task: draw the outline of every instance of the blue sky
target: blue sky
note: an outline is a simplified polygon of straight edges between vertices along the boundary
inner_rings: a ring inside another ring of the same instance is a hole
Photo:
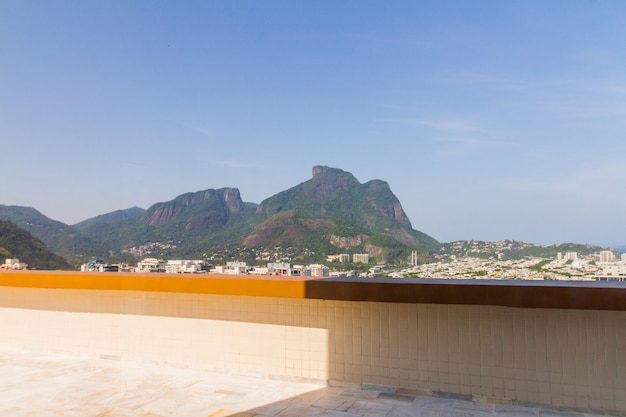
[[[2,147],[0,203],[35,207],[49,217],[70,224],[117,209],[138,206],[146,208],[186,192],[231,186],[240,188],[243,200],[257,202],[310,178],[312,165],[326,165],[350,171],[363,183],[371,179],[387,180],[416,228],[443,242],[465,239],[488,240],[512,239],[540,243],[576,242],[608,245],[626,243],[626,47],[626,2],[618,1],[275,1],[59,1],[0,0],[0,143]]]

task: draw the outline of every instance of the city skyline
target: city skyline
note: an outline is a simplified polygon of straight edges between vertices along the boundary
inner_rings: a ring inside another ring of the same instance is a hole
[[[620,43],[626,33],[621,17],[626,4],[605,1],[503,2],[348,2],[324,4],[313,2],[136,2],[132,3],[8,1],[0,3],[0,136],[4,154],[0,175],[6,179],[0,190],[0,204],[30,206],[56,220],[71,224],[112,211],[170,200],[181,194],[211,188],[238,187],[244,201],[257,202],[309,179],[312,165],[329,165],[352,173],[361,183],[374,179],[387,180],[415,228],[441,241],[515,239],[540,244],[571,242],[610,245],[624,245],[626,196],[621,191],[625,180],[626,130],[626,53]]]

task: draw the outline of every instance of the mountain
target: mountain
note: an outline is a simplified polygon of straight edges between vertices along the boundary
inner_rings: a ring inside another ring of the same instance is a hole
[[[434,248],[438,246],[438,242],[430,236],[414,230],[399,201],[385,181],[379,180],[372,180],[364,184],[359,183],[353,175],[339,169],[316,165],[312,170],[312,179],[279,193],[263,201],[255,211],[268,217],[283,211],[292,210],[313,217],[340,219],[353,223],[355,227],[386,235],[408,246]]]
[[[241,199],[239,190],[235,188],[225,188],[217,190],[208,190],[184,194],[169,202],[156,204],[147,211],[147,225],[155,227],[166,225],[177,230],[185,230],[189,232],[195,232],[225,225],[232,216],[245,212],[250,209]]]
[[[71,263],[77,265],[85,261],[90,257],[106,257],[110,255],[108,249],[98,242],[87,235],[81,233],[76,229],[61,222],[50,219],[35,209],[28,207],[0,205],[0,219],[9,221],[28,232],[44,243],[50,250],[66,259]]]
[[[181,195],[170,201],[155,204],[146,210],[127,217],[107,215],[82,222],[81,232],[103,243],[117,257],[150,255],[159,256],[173,256],[200,257],[210,248],[239,243],[243,234],[239,229],[247,227],[250,217],[254,214],[256,206],[242,202],[238,188],[206,189],[205,190]]]
[[[256,254],[274,250],[278,247],[289,248],[287,252],[293,261],[324,261],[329,254],[348,253],[367,253],[378,261],[390,262],[406,259],[413,250],[424,256],[439,248],[439,243],[431,237],[414,229],[399,201],[385,181],[375,180],[362,184],[350,173],[334,168],[316,165],[311,179],[266,199],[259,205],[243,202],[237,188],[210,189],[183,194],[170,201],[157,203],[145,210],[138,208],[119,210],[92,218],[71,226],[49,219],[34,209],[14,206],[0,206],[0,218],[11,220],[43,241],[54,251],[77,264],[92,256],[106,260],[132,262],[147,256],[170,258],[199,258],[206,254],[221,252],[250,262],[260,258]]]
[[[312,178],[307,181],[264,200],[256,209],[257,220],[262,219],[260,223],[244,241],[245,246],[300,245],[310,245],[313,241],[318,249],[333,253],[340,251],[362,251],[386,261],[405,255],[411,250],[417,250],[423,252],[438,248],[439,244],[435,239],[421,232],[414,230],[399,201],[386,182],[379,180],[372,180],[362,185],[352,174],[339,169],[316,165],[312,170]]]
[[[36,238],[25,230],[8,221],[0,220],[0,256],[7,258],[18,258],[22,262],[27,263],[29,268],[38,269],[61,269],[66,270],[71,269],[70,265],[66,260],[50,251],[41,240]]]

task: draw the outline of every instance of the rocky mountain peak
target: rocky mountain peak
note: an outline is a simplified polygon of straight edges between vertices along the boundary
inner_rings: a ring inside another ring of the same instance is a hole
[[[241,198],[239,188],[224,188],[223,198],[225,203],[229,210],[231,214],[239,213],[241,211],[244,204]]]
[[[186,230],[196,230],[208,225],[216,223],[225,223],[227,219],[230,215],[239,213],[244,207],[244,203],[241,199],[239,190],[236,188],[223,188],[218,190],[212,189],[184,194],[169,202],[157,204],[149,209],[149,216],[148,225],[153,226],[164,225],[176,219],[186,220]]]
[[[330,167],[326,166],[317,165],[312,168],[312,177],[314,178],[318,175],[323,173],[328,172],[329,168]]]
[[[353,225],[354,230],[366,230],[369,236],[376,234],[385,235],[407,246],[436,245],[436,241],[428,236],[423,236],[412,228],[411,223],[397,198],[391,190],[387,182],[380,180],[372,180],[363,185],[350,173],[340,169],[317,165],[312,168],[313,177],[307,181],[264,200],[257,208],[257,215],[264,215],[274,224],[272,216],[292,211],[306,217],[332,219],[340,219]]]

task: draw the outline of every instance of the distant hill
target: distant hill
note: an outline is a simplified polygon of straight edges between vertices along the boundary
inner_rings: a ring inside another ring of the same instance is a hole
[[[25,230],[8,221],[0,220],[0,256],[7,258],[18,258],[22,262],[28,264],[28,268],[54,270],[60,269],[65,270],[71,269],[70,265],[66,260],[50,251],[43,242],[33,236]],[[3,264],[5,259],[2,259]]]
[[[471,257],[487,259],[497,257],[498,254],[502,254],[506,260],[517,259],[521,259],[527,257],[536,257],[550,259],[556,258],[557,253],[575,252],[581,255],[590,255],[607,249],[607,248],[585,244],[567,243],[554,244],[550,245],[537,245],[530,243],[511,240],[506,240],[491,242],[469,240],[471,241],[457,241],[442,244],[439,254],[448,256],[453,255],[457,257]]]
[[[98,257],[100,258],[109,256],[109,250],[99,242],[84,234],[72,227],[61,222],[50,219],[35,209],[28,207],[0,205],[0,219],[10,221],[19,227],[25,230],[43,242],[50,250],[66,259],[74,265],[78,265],[91,257]]]
[[[411,251],[417,251],[423,257],[427,257],[429,252],[439,248],[439,243],[431,237],[414,229],[399,201],[385,181],[375,180],[362,184],[350,173],[335,168],[316,166],[311,179],[268,198],[259,204],[243,202],[237,188],[210,189],[183,194],[170,201],[157,203],[145,210],[138,208],[119,210],[92,218],[71,226],[52,220],[32,208],[12,206],[0,206],[0,219],[10,220],[39,238],[56,253],[64,256],[76,265],[91,257],[114,261],[132,261],[146,256],[198,258],[209,252],[219,251],[225,248],[239,248],[249,253],[264,252],[280,247],[288,247],[293,260],[324,261],[327,254],[348,253],[367,253],[379,262],[391,262],[408,259]]]

